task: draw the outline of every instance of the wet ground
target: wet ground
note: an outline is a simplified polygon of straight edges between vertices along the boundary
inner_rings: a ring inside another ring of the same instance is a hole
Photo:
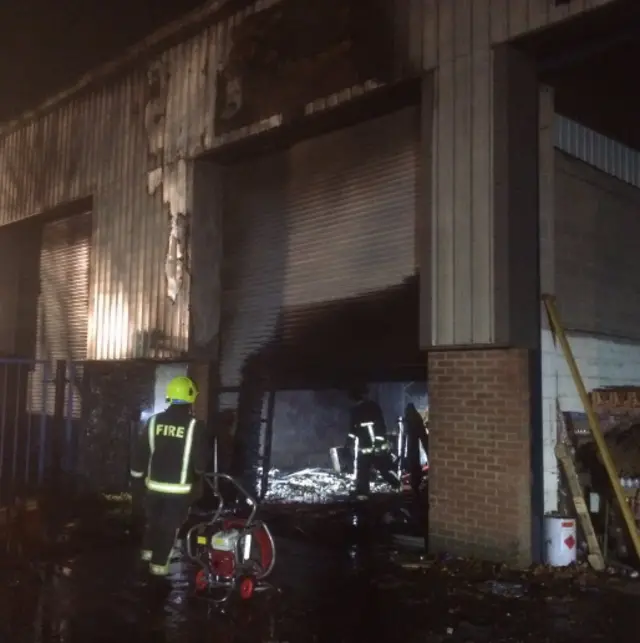
[[[426,560],[416,553],[401,553],[388,544],[370,541],[370,532],[354,525],[352,516],[348,511],[324,509],[321,515],[296,511],[275,516],[272,524],[277,535],[278,559],[272,579],[275,591],[230,606],[224,614],[201,601],[190,600],[177,567],[176,587],[164,605],[154,606],[143,599],[135,572],[136,547],[120,520],[109,519],[88,532],[79,531],[53,555],[32,555],[29,563],[6,559],[0,571],[0,641],[11,643],[95,642],[100,643],[152,642],[263,643],[360,642],[391,643],[544,641],[589,643],[638,641],[640,630],[640,587],[632,581],[611,577],[597,577],[584,570],[553,572],[542,569],[522,574],[488,565],[456,560]]]

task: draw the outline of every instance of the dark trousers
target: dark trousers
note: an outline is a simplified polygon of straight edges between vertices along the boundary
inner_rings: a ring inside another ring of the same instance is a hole
[[[410,476],[410,485],[413,491],[418,494],[422,479],[422,468],[420,460],[420,442],[417,436],[410,434],[407,441],[407,445],[406,468]]]
[[[356,481],[356,493],[359,495],[368,495],[370,492],[370,487],[373,469],[377,470],[386,482],[395,488],[400,488],[400,482],[396,474],[393,470],[393,461],[390,454],[386,453],[378,454],[364,454],[360,453],[358,457]]]
[[[147,491],[145,501],[146,523],[143,540],[142,555],[144,559],[149,561],[151,572],[160,576],[168,574],[169,558],[179,529],[187,518],[192,495],[165,494],[151,491]]]

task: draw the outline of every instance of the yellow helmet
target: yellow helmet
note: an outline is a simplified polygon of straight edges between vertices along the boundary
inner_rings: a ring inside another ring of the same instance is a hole
[[[166,398],[168,403],[189,404],[194,403],[198,394],[198,390],[194,382],[190,378],[183,376],[172,379],[168,384],[166,392]]]

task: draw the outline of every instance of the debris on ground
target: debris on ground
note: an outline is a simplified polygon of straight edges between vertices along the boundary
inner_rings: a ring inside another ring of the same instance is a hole
[[[190,567],[179,560],[173,566],[173,592],[164,604],[150,605],[137,575],[137,548],[126,526],[107,515],[99,522],[93,513],[90,526],[79,520],[69,523],[70,532],[56,551],[26,567],[0,566],[0,639],[17,643],[49,643],[79,640],[103,642],[138,641],[209,643],[245,642],[258,643],[357,643],[366,639],[380,643],[594,643],[598,642],[635,643],[640,627],[640,582],[619,574],[596,574],[585,565],[557,569],[541,566],[522,571],[495,564],[449,556],[425,556],[370,537],[366,540],[340,528],[351,516],[346,508],[326,507],[322,510],[282,512],[282,523],[270,524],[276,537],[278,560],[271,581],[277,590],[220,610],[191,598]],[[290,527],[304,513],[304,533]]]
[[[274,469],[269,472],[268,490],[265,496],[265,501],[272,503],[278,502],[283,503],[315,505],[349,500],[355,490],[353,477],[347,474],[340,474],[330,469],[314,468],[309,468],[299,471],[286,474]],[[390,485],[378,478],[371,484],[371,493],[389,493],[393,490]]]

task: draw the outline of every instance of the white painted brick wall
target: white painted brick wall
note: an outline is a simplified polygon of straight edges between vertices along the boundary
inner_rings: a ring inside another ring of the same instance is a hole
[[[555,270],[554,286],[562,321],[568,329],[571,346],[588,390],[598,387],[629,384],[640,385],[640,273],[637,248],[640,241],[640,190],[628,185],[562,153],[556,151],[554,179],[555,188],[553,243]],[[558,469],[554,451],[557,434],[556,400],[563,412],[585,412],[566,363],[559,348],[555,346],[550,331],[545,328],[542,332],[542,380],[545,512],[557,510],[558,492]]]
[[[550,330],[542,331],[542,375],[544,470],[545,512],[557,510],[558,492],[558,469],[554,451],[557,434],[556,399],[563,412],[584,413],[583,407],[569,370],[559,347],[555,347]],[[640,345],[629,342],[621,342],[602,337],[572,334],[568,337],[579,368],[588,390],[603,386],[626,385],[640,385]]]

